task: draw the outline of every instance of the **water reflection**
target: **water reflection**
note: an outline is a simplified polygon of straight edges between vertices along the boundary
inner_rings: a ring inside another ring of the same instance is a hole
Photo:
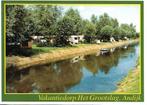
[[[118,74],[119,70],[118,69],[123,62],[125,62],[131,58],[137,59],[138,53],[136,53],[138,46],[132,47],[132,46],[125,49],[116,48],[113,52],[108,55],[104,55],[96,56],[97,55],[78,56],[71,59],[55,62],[40,66],[31,67],[18,72],[7,73],[7,92],[45,92],[52,93],[57,92],[55,93],[64,92],[95,92],[93,91],[100,92],[104,92],[104,90],[103,89],[108,90],[105,92],[111,92],[114,88],[116,84],[116,82],[114,82],[112,89],[106,89],[113,80],[118,81],[120,80],[119,76],[117,76],[117,78],[113,77],[114,74]],[[103,75],[103,78],[107,78],[102,74],[103,72],[106,75],[110,74],[109,75],[112,77],[107,80],[107,79],[102,79]],[[136,64],[134,63],[127,63],[130,65],[125,67],[128,67],[132,67]],[[89,77],[85,75],[90,75],[88,74],[92,73],[91,79],[88,79]],[[100,86],[105,83],[105,88]],[[92,87],[89,86],[88,81],[93,85],[91,85]],[[113,71],[113,75],[108,72]],[[90,91],[86,88],[90,87]],[[129,72],[130,68],[126,71]],[[83,90],[78,90],[81,88]],[[104,88],[101,90],[100,88]]]
[[[80,62],[78,62],[75,64],[69,62],[69,60],[64,60],[66,61],[62,61],[42,66],[38,66],[29,68],[29,70],[30,71],[26,74],[22,73],[14,75],[14,81],[12,82],[16,82],[14,84],[15,87],[14,88],[16,92],[32,92],[30,91],[39,92],[62,92],[64,91],[71,86],[72,86],[78,83],[80,80],[82,76],[82,72],[80,70],[82,66],[81,66]],[[16,79],[17,76],[19,76],[19,79]],[[24,71],[28,71],[28,70],[22,70]]]

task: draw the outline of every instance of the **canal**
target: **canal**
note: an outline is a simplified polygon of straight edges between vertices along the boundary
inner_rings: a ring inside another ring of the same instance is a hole
[[[131,69],[135,68],[139,55],[139,46],[140,45],[136,44],[135,45],[131,45],[126,48],[127,47],[116,48],[113,53],[101,55],[97,54],[93,54],[84,56],[79,56],[69,59],[61,61],[54,62],[43,65],[36,66],[27,68],[20,71],[16,71],[14,72],[12,71],[16,68],[11,68],[12,72],[8,72],[6,76],[6,84],[7,92],[10,93],[110,93],[116,90],[118,82],[120,82],[129,72]]]

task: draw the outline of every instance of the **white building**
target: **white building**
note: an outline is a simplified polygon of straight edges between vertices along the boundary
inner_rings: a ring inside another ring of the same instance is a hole
[[[72,44],[75,45],[73,44],[78,44],[79,42],[83,42],[84,40],[84,35],[73,35],[71,36],[70,36],[69,40],[71,45]]]
[[[114,37],[110,37],[110,42],[115,42],[115,41]]]
[[[100,40],[96,40],[98,39],[95,40],[96,44],[100,44],[101,43]]]

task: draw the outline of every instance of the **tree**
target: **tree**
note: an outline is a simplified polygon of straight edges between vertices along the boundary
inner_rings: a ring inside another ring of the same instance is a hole
[[[93,14],[91,17],[91,22],[94,24],[96,24],[98,20],[96,15]]]
[[[27,12],[23,5],[7,5],[6,8],[6,43],[7,41],[6,46],[6,55],[11,54],[9,53],[14,54],[20,54],[21,50],[20,52],[20,44],[21,46],[25,38],[25,35],[24,37],[26,27],[25,26],[25,19],[27,15]]]
[[[13,27],[11,28],[14,30],[14,34],[24,35],[22,34],[24,34],[25,26],[25,17],[27,16],[27,12],[23,5],[17,5],[19,6],[15,6],[15,8],[14,8],[16,13],[14,17],[15,18],[15,22]]]
[[[96,29],[95,25],[91,22],[87,20],[85,20],[84,23],[85,27],[84,25],[84,31],[85,29],[84,33],[85,35],[89,35],[94,36],[96,31]]]
[[[100,32],[101,32],[101,39],[104,41],[109,41],[111,36],[112,36],[113,32],[113,30],[112,26],[107,25],[103,27]]]
[[[15,18],[14,17],[16,13],[14,9],[16,7],[13,5],[8,6],[10,5],[6,5],[6,32],[8,36],[14,34],[13,30],[12,29],[13,26],[15,22]]]
[[[122,39],[127,35],[127,31],[124,29],[120,27],[120,39]]]
[[[130,33],[131,33],[130,37],[135,38],[137,37],[136,26],[131,23],[130,26]]]
[[[25,31],[24,29],[25,33],[27,33],[29,36],[34,35],[35,35],[37,30],[36,31],[36,27],[37,27],[35,23],[36,23],[35,20],[35,15],[34,17],[35,13],[33,10],[27,9],[26,8],[27,12],[27,16],[25,18]]]
[[[115,17],[115,19],[111,18],[111,25],[113,29],[113,31],[112,35],[117,42],[120,38],[120,30],[118,21]]]
[[[118,41],[121,37],[120,33],[121,35],[121,31],[119,27],[115,27],[117,28],[113,28],[112,37],[113,35],[114,39]]]
[[[99,19],[97,23],[96,24],[96,35],[98,35],[98,37],[101,33],[101,29],[107,25],[111,26],[112,24],[111,19],[107,13],[103,13],[105,14],[99,16]]]
[[[84,29],[84,33],[85,37],[84,38],[86,42],[91,43],[93,42],[95,38],[93,37],[95,37],[96,29],[95,24],[94,24],[91,22],[87,20],[85,20],[83,21],[84,27],[83,26]]]
[[[74,35],[75,31],[76,30],[72,30],[76,27],[74,27],[74,22],[72,18],[68,16],[64,16],[64,17],[60,19],[57,25],[57,31],[56,46],[62,45],[61,46],[69,45],[69,44],[68,40],[71,35]]]
[[[7,39],[10,35],[17,38],[14,38],[16,43],[18,41],[19,41],[23,38],[23,34],[25,33],[24,31],[26,27],[25,26],[25,19],[27,15],[27,12],[23,5],[7,5],[6,8],[6,21],[7,27],[6,25],[7,29],[6,28],[7,35]]]
[[[75,10],[71,8],[70,9],[66,11],[64,16],[61,18],[60,19],[57,24],[57,35],[58,33],[57,37],[58,35],[57,42],[56,42],[59,46],[59,44],[65,46],[63,45],[67,45],[69,44],[68,40],[71,35],[77,35],[82,34],[83,30],[82,19],[80,15],[78,10]]]
[[[34,30],[29,29],[31,28],[27,28],[30,30],[27,30],[33,32],[34,35],[40,35],[47,36],[56,34],[55,29],[56,31],[55,27],[55,23],[56,24],[61,15],[61,12],[62,8],[60,7],[48,5],[35,5],[37,6],[34,6],[30,7],[32,6],[27,7],[28,11],[30,11],[30,17],[28,17],[28,26],[34,27],[33,28]]]
[[[138,33],[137,31],[135,39],[136,37],[137,39],[140,35],[139,31]]]
[[[127,25],[129,24],[121,24],[120,29],[121,27],[121,36],[124,37],[132,38],[135,37],[136,33],[136,30],[134,25],[133,24]]]
[[[118,28],[119,26],[118,20],[115,18],[116,19],[111,18],[111,26],[114,28]]]
[[[73,32],[72,35],[77,35],[82,34],[83,29],[82,28],[82,19],[78,10],[76,9],[71,8],[65,13],[64,17],[68,17],[72,19],[71,20],[73,23],[73,29],[71,31]]]
[[[99,17],[99,23],[101,26],[101,28],[107,25],[110,25],[111,27],[111,17],[106,13],[105,13]]]
[[[58,35],[59,35],[62,36],[60,35],[65,36],[70,36],[75,34],[75,32],[74,28],[75,28],[73,19],[72,18],[68,16],[64,16],[61,20],[59,20],[58,24],[57,28],[58,26],[57,30],[58,28]]]

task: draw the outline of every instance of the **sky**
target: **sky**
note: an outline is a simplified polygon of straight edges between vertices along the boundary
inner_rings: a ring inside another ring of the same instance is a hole
[[[93,14],[94,14],[99,17],[101,15],[105,12],[109,14],[108,15],[112,17],[113,18],[117,18],[117,19],[120,24],[123,23],[128,23],[126,24],[134,23],[132,24],[136,25],[136,31],[139,32],[140,32],[140,6],[138,5],[118,5],[120,6],[116,5],[118,6],[114,5],[113,6],[111,5],[112,6],[107,5],[103,6],[105,5],[101,6],[103,5],[95,5],[93,6],[63,6],[63,10],[64,12],[68,10],[69,8],[78,9],[78,11],[79,11],[82,18],[90,20],[90,19],[92,15]]]

